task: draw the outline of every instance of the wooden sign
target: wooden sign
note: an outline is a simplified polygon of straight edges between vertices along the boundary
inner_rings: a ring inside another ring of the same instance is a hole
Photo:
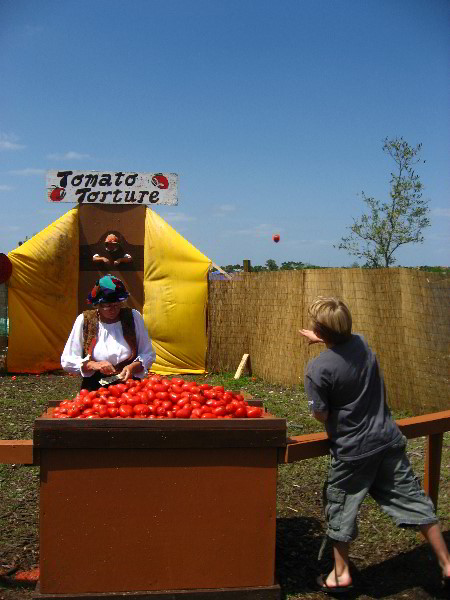
[[[178,205],[178,175],[174,173],[103,172],[91,171],[53,170],[47,172],[47,184],[48,200],[55,203],[70,202],[81,204],[107,204],[124,205],[153,204]]]

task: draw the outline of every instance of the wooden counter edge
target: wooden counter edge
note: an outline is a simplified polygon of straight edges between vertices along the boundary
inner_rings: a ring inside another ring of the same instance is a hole
[[[327,434],[323,431],[299,436],[290,436],[287,440],[287,448],[279,450],[279,455],[278,462],[284,464],[325,455],[329,453],[329,442]],[[430,414],[396,420],[396,422],[403,434],[408,438],[414,438],[424,436],[438,436],[450,430],[450,410]]]
[[[32,440],[0,440],[0,464],[7,464],[34,465],[38,465],[38,455],[34,452]]]

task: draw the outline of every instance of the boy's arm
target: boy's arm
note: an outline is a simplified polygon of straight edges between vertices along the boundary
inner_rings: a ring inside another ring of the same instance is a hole
[[[322,339],[315,334],[312,330],[304,329],[300,329],[299,332],[301,335],[308,339],[309,343],[309,344],[322,343],[326,343]]]

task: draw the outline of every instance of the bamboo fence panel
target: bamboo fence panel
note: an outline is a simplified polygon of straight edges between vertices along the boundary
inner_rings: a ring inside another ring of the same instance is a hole
[[[307,307],[317,295],[342,298],[350,307],[353,319],[353,331],[362,334],[377,354],[385,379],[390,405],[396,408],[412,410],[416,414],[447,409],[450,405],[448,381],[449,369],[449,341],[450,323],[449,296],[450,280],[445,275],[402,268],[386,269],[322,269],[257,273],[247,273],[230,281],[215,281],[210,283],[208,310],[208,346],[207,369],[214,372],[235,371],[244,353],[249,353],[252,372],[266,381],[292,386],[303,382],[303,373],[308,362],[324,348],[317,345],[309,346],[297,331],[308,326]]]

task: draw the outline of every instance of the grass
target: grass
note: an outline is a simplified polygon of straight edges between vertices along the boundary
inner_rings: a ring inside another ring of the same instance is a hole
[[[314,589],[314,576],[329,569],[331,564],[331,548],[327,545],[322,560],[318,562],[317,557],[323,537],[322,488],[328,465],[327,456],[279,466],[277,497],[277,542],[276,569],[284,600],[310,599],[317,600],[324,597]],[[355,596],[360,599],[408,599],[421,600],[445,597],[439,587],[439,571],[432,552],[414,530],[397,529],[369,497],[362,506],[359,521],[360,535],[351,547],[351,554],[355,583],[358,591]],[[38,529],[38,468],[15,465],[0,465],[0,569],[16,568],[29,569],[37,565],[39,560]],[[50,400],[74,397],[79,388],[78,378],[60,374],[18,375],[14,379],[9,375],[0,376],[0,439],[31,439],[34,418],[43,413]],[[228,389],[243,390],[262,400],[268,412],[287,419],[288,435],[298,435],[322,430],[321,425],[310,416],[303,387],[290,388],[271,384],[256,378],[244,377],[236,381],[231,373],[203,376],[188,376],[184,378],[224,385]],[[450,433],[444,436],[438,515],[448,544],[450,540]],[[423,479],[424,457],[424,437],[409,441],[408,454],[417,474]],[[0,600],[20,600],[32,597],[31,588],[3,587],[0,581]],[[397,418],[410,416],[406,411],[393,415]]]

